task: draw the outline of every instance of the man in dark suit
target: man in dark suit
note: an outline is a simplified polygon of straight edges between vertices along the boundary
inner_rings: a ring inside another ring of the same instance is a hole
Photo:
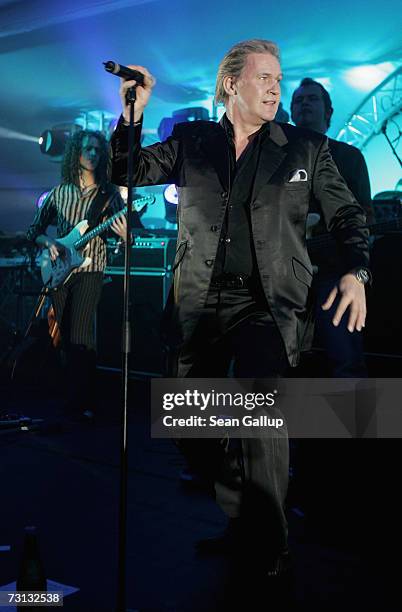
[[[226,113],[219,123],[200,121],[176,125],[171,137],[164,141],[141,149],[140,140],[142,116],[155,81],[144,67],[132,66],[145,74],[144,87],[137,86],[136,139],[134,150],[135,184],[140,185],[176,183],[179,194],[178,223],[179,230],[173,290],[172,325],[177,333],[177,375],[181,377],[223,377],[232,358],[235,377],[260,378],[277,376],[298,363],[300,351],[308,345],[310,333],[309,318],[311,299],[312,267],[305,246],[305,225],[312,193],[318,199],[328,227],[342,243],[344,258],[344,273],[338,285],[331,290],[325,305],[329,309],[338,293],[342,297],[333,319],[336,326],[348,308],[348,327],[361,330],[365,320],[365,294],[362,276],[368,265],[367,235],[364,213],[341,179],[328,151],[327,139],[320,134],[273,122],[280,100],[281,71],[277,46],[270,41],[252,40],[236,44],[222,60],[217,74],[216,101],[225,103]],[[288,444],[285,438],[230,441],[216,476],[217,501],[231,520],[229,534],[247,534],[246,541],[255,527],[253,546],[260,544],[266,568],[271,574],[278,574],[287,549],[287,526],[284,508],[288,475]],[[113,180],[119,184],[126,182],[128,108],[125,99],[127,88],[134,84],[129,80],[121,85],[123,113],[112,139],[113,155]]]
[[[332,317],[336,308],[336,300],[330,310],[322,310],[321,304],[329,290],[338,280],[342,274],[336,248],[329,243],[322,242],[322,248],[311,253],[312,261],[319,267],[315,280],[315,292],[317,296],[315,317],[316,325],[316,339],[319,345],[323,347],[327,357],[329,373],[334,377],[366,377],[367,373],[363,351],[363,336],[356,331],[352,333],[348,330],[346,321],[342,320],[337,328],[332,325]],[[322,84],[309,78],[304,78],[293,94],[291,102],[291,112],[292,120],[297,127],[312,129],[325,135],[330,126],[333,109],[329,94]],[[331,155],[340,173],[350,190],[365,212],[368,224],[375,221],[371,200],[371,191],[367,166],[361,151],[352,145],[329,138],[328,144]],[[313,231],[315,237],[326,232],[325,222],[321,221]],[[319,213],[319,203],[313,199],[311,210]]]
[[[366,468],[372,460],[372,448],[369,440],[299,440],[297,446],[294,474],[299,497],[298,501],[305,512],[306,522],[312,529],[321,531],[321,536],[346,545],[357,547],[366,537],[368,524],[361,520],[362,506],[372,507],[371,497],[373,488],[372,472]],[[329,291],[342,275],[337,249],[334,244],[320,240],[321,248],[311,250],[310,255],[318,270],[314,276],[313,290],[316,296],[315,313],[315,332],[314,345],[324,350],[325,361],[320,354],[320,362],[326,365],[326,374],[336,378],[363,378],[368,376],[364,356],[363,335],[356,330],[351,333],[344,318],[336,328],[331,322],[337,306],[336,299],[330,310],[323,310],[321,305]],[[330,126],[333,112],[332,102],[329,93],[322,84],[309,78],[304,78],[293,93],[291,103],[291,117],[296,126],[310,129],[325,135]],[[348,187],[365,212],[368,224],[374,222],[369,176],[366,162],[360,150],[346,143],[329,138],[328,143],[331,155]],[[313,230],[314,236],[320,236],[326,232],[325,223],[321,221]],[[313,199],[311,211],[319,212],[319,203]],[[317,455],[321,460],[317,466]]]

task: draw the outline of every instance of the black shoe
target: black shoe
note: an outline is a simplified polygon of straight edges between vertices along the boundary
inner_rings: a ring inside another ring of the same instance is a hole
[[[230,519],[227,527],[222,533],[215,536],[199,540],[195,544],[196,551],[200,554],[211,555],[225,555],[232,554],[242,549],[244,542],[244,536],[243,527],[241,519],[235,518],[237,519]]]

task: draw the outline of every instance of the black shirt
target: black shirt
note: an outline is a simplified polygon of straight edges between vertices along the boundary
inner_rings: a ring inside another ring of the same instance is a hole
[[[257,273],[257,266],[252,235],[250,207],[255,177],[259,161],[261,145],[269,135],[269,123],[264,124],[236,161],[233,126],[224,113],[220,123],[226,133],[230,155],[230,192],[213,273],[214,278],[223,274],[242,274],[251,277]]]

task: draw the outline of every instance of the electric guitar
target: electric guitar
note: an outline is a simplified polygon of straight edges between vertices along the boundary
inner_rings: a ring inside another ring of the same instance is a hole
[[[90,240],[107,230],[118,217],[125,215],[127,211],[126,206],[98,226],[87,232],[89,225],[87,220],[81,220],[65,237],[56,239],[64,248],[65,252],[52,261],[48,249],[44,249],[40,259],[41,273],[43,284],[48,288],[54,289],[65,283],[75,269],[87,267],[91,262],[91,258],[85,255]],[[145,196],[134,201],[131,208],[139,213],[146,205],[155,203],[155,196]]]

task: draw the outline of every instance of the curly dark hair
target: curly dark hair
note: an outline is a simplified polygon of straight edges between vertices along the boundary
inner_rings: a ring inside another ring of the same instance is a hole
[[[81,130],[74,133],[67,142],[63,158],[61,170],[62,184],[71,183],[80,186],[80,158],[82,150],[82,144],[85,137],[95,137],[98,141],[100,148],[100,155],[99,162],[95,171],[95,178],[96,182],[101,188],[105,188],[108,184],[110,180],[110,164],[109,145],[104,135],[100,131]]]

